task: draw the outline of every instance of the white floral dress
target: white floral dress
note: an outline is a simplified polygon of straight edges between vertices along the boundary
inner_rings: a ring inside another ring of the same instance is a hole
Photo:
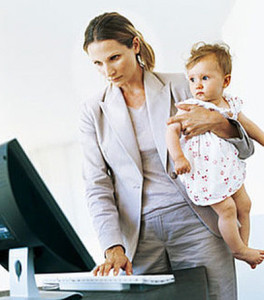
[[[234,145],[210,132],[206,133],[192,138],[186,141],[184,134],[181,138],[181,145],[184,153],[191,165],[191,171],[180,176],[180,178],[185,185],[188,194],[191,200],[197,205],[205,206],[220,202],[232,195],[240,188],[244,181],[246,172],[245,171],[246,163],[238,158],[238,151]],[[224,116],[229,118],[236,119],[241,109],[242,102],[238,97],[233,98],[228,95],[224,96],[230,107],[229,109],[224,108],[220,108],[211,103],[195,99],[188,99],[183,103],[192,104],[196,104],[205,108],[218,111]],[[230,117],[230,112],[232,116]]]

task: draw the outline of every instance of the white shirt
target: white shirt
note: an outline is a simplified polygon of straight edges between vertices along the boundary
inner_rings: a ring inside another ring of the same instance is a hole
[[[171,180],[165,171],[161,162],[153,137],[149,121],[146,103],[146,102],[138,109],[136,109],[129,107],[128,108],[138,144],[142,161],[143,174],[144,178],[143,195],[142,214],[145,215],[159,209],[169,207],[184,202],[183,197]]]

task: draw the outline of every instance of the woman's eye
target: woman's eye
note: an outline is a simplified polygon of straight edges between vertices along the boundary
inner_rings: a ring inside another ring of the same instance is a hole
[[[210,78],[207,76],[203,76],[202,80],[203,79],[204,80],[208,80]]]
[[[115,60],[119,58],[119,55],[115,55],[111,57],[110,60]]]
[[[94,64],[98,66],[100,66],[102,63],[98,61],[94,61]]]

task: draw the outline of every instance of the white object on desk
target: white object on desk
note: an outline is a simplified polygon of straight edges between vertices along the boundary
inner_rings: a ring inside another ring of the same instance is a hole
[[[92,273],[73,273],[71,274],[57,274],[55,277],[54,274],[50,277],[45,277],[42,281],[44,288],[48,289],[57,288],[61,290],[91,291],[117,291],[130,289],[132,285],[162,285],[172,283],[174,282],[174,276],[170,274],[171,275],[131,275],[127,276],[123,275],[117,276],[93,276]]]

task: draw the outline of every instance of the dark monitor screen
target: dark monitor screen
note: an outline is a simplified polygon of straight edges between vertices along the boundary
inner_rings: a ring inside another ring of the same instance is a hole
[[[89,254],[51,194],[40,177],[16,139],[0,145],[0,263],[6,268],[8,268],[8,257],[9,249],[26,247],[34,250],[34,265],[36,273],[48,273],[71,272],[91,271],[95,265],[94,261]]]

